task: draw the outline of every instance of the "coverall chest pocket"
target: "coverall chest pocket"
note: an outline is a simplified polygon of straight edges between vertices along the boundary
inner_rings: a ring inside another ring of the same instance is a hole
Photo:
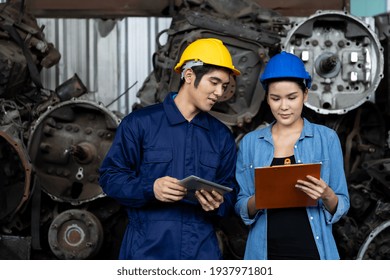
[[[203,152],[200,154],[199,163],[199,172],[200,175],[201,173],[203,178],[207,178],[208,180],[212,180],[216,178],[216,175],[218,167],[220,160],[219,156],[217,153],[209,152]]]
[[[161,149],[157,150],[151,150],[145,151],[144,156],[143,170],[142,170],[146,177],[151,178],[155,178],[162,177],[166,175],[171,173],[172,163],[172,157],[173,159],[172,151],[167,149],[163,150]]]

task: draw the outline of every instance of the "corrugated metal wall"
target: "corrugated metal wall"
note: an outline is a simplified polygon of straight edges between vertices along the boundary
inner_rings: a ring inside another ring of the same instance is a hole
[[[38,19],[38,24],[45,26],[44,31],[47,41],[53,43],[62,56],[58,65],[49,69],[42,69],[41,74],[44,86],[52,90],[75,74],[79,76],[90,92],[85,98],[101,102],[106,105],[113,103],[109,106],[109,110],[116,110],[126,114],[130,112],[132,104],[136,102],[136,93],[147,76],[152,70],[152,55],[156,48],[156,37],[159,32],[170,27],[171,18],[143,18],[135,17],[120,20],[80,19]],[[135,85],[114,103],[111,102],[116,99],[132,85]],[[160,43],[165,43],[166,37],[160,37]]]

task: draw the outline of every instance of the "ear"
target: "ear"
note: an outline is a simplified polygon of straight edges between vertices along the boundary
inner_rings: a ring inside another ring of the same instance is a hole
[[[192,70],[193,69],[186,69],[184,73],[184,79],[186,83],[191,83],[194,76],[194,74]]]
[[[307,87],[304,93],[304,100],[303,100],[305,103],[308,99],[308,90]]]

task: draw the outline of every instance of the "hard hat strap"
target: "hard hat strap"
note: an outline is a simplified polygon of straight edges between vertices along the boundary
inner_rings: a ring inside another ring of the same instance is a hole
[[[195,66],[202,66],[205,64],[201,61],[199,60],[190,60],[192,61],[188,61],[182,66],[181,79],[185,78],[184,77],[184,73],[186,70],[191,68]]]

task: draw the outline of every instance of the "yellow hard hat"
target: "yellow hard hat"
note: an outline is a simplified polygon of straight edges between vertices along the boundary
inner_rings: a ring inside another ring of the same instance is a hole
[[[178,62],[174,68],[176,72],[180,73],[182,67],[185,62],[190,61],[200,61],[206,64],[209,64],[227,68],[233,71],[234,75],[240,75],[240,71],[235,68],[232,62],[232,59],[228,49],[226,47],[221,40],[213,38],[203,38],[195,41],[186,47],[186,48],[182,54],[179,63]]]

